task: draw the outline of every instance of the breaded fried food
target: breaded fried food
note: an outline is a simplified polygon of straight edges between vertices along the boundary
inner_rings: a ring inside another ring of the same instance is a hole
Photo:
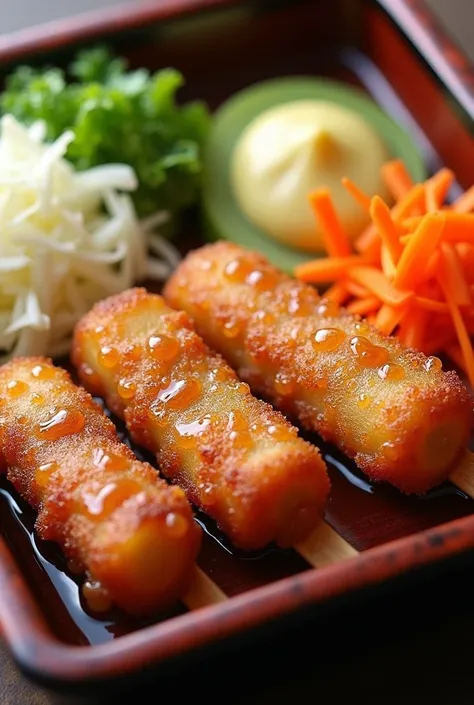
[[[372,479],[388,481],[406,493],[422,493],[446,479],[466,447],[473,425],[473,399],[454,372],[443,372],[439,360],[405,348],[394,338],[385,337],[358,317],[349,315],[332,302],[321,300],[314,288],[293,279],[277,270],[263,256],[230,243],[218,242],[190,253],[168,281],[164,295],[170,305],[188,312],[205,341],[224,356],[251,388],[307,428],[319,432],[323,438],[336,444]]]
[[[329,490],[329,482],[324,463],[315,447],[298,437],[297,432],[280,413],[251,395],[248,385],[239,381],[234,371],[217,355],[210,350],[196,333],[188,314],[171,310],[160,296],[148,293],[143,289],[133,289],[98,303],[76,327],[73,346],[73,361],[84,384],[94,393],[103,396],[112,410],[124,419],[134,440],[156,454],[163,474],[184,488],[190,501],[213,517],[236,546],[245,549],[258,549],[273,541],[282,546],[288,546],[306,537],[318,522]]]
[[[18,491],[38,513],[36,528],[41,538],[58,543],[68,558],[85,571],[93,586],[90,591],[92,607],[100,589],[102,603],[109,600],[130,614],[143,615],[171,605],[183,595],[192,576],[202,533],[194,520],[191,507],[182,490],[168,485],[149,464],[137,460],[131,450],[119,440],[114,425],[87,392],[73,384],[67,372],[43,358],[17,358],[0,368],[0,467]]]

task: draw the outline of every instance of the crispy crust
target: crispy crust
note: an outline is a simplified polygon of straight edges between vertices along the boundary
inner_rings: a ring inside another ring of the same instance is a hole
[[[38,512],[36,527],[41,537],[58,543],[69,558],[81,565],[89,577],[100,582],[112,601],[129,613],[142,614],[170,605],[180,597],[188,584],[200,542],[200,531],[193,520],[191,508],[183,493],[157,476],[156,470],[146,463],[139,462],[129,448],[119,440],[115,427],[87,392],[73,384],[68,373],[45,358],[17,358],[0,368],[1,451],[8,478],[20,493]],[[182,535],[166,527],[171,524],[181,523]]]
[[[397,339],[384,337],[375,329],[359,319],[322,302],[315,289],[280,272],[258,253],[245,250],[231,243],[220,242],[189,253],[167,284],[163,295],[170,305],[186,310],[194,320],[197,332],[235,367],[241,379],[246,380],[254,392],[263,395],[286,414],[335,443],[374,480],[386,480],[406,492],[422,493],[447,478],[466,446],[473,426],[473,399],[455,372],[441,372],[436,360],[428,362],[423,354],[404,348]],[[315,343],[315,332],[322,329],[332,329],[337,345]],[[229,320],[240,332],[231,341],[223,334]],[[355,337],[363,340],[367,354],[363,360],[360,343],[352,344]],[[383,380],[382,367],[389,364],[389,376]]]
[[[248,386],[239,381],[234,371],[198,337],[187,314],[169,309],[160,296],[147,293],[144,289],[133,289],[99,303],[80,322],[75,332],[73,348],[73,360],[85,385],[106,398],[108,406],[124,418],[134,440],[158,455],[160,466],[165,474],[184,488],[190,500],[213,517],[236,545],[245,549],[261,548],[272,540],[286,546],[306,536],[319,520],[329,489],[329,483],[324,464],[316,448],[299,438],[296,431],[278,411],[251,396]],[[118,391],[124,379],[133,387],[133,394],[125,400]],[[111,368],[100,352],[112,349],[118,361]],[[150,339],[159,339],[160,343],[154,350],[149,345]]]

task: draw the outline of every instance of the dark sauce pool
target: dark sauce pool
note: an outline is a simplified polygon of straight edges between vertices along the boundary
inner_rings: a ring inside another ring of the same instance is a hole
[[[360,473],[356,467],[337,451],[318,441],[327,463],[332,484],[332,490],[326,513],[326,520],[339,534],[360,551],[403,537],[470,514],[474,512],[474,502],[462,491],[448,482],[422,496],[405,496],[391,486],[384,484],[376,485],[371,483]]]
[[[0,477],[0,533],[7,541],[54,633],[65,642],[76,644],[97,644],[186,612],[187,608],[181,603],[172,610],[148,620],[131,619],[116,610],[97,616],[89,612],[80,592],[81,579],[68,571],[67,564],[58,547],[38,539],[33,529],[35,514],[19,497],[5,478]],[[339,452],[313,435],[306,435],[319,446],[327,463],[332,483],[332,489],[326,512],[326,521],[359,551],[474,513],[474,502],[449,482],[422,497],[408,497],[385,485],[374,486]],[[281,65],[275,56],[268,65],[262,60],[256,77],[254,65],[246,74],[243,66],[226,68],[226,92],[233,92],[254,81],[277,75],[300,73],[327,75],[365,88],[380,106],[409,131],[423,154],[429,171],[434,171],[442,165],[436,152],[378,69],[367,57],[353,48],[322,56],[312,51],[281,57]],[[258,553],[244,554],[234,549],[210,519],[198,512],[195,520],[203,527],[203,542],[198,564],[230,597],[261,585],[310,569],[310,565],[293,550],[283,550],[273,547]],[[194,77],[191,90],[185,89],[185,98],[205,96],[212,108],[223,100],[222,84],[213,85],[207,77]],[[196,225],[193,219],[184,229],[189,235],[180,239],[183,251],[196,244]],[[131,445],[123,424],[114,418],[123,441]],[[146,454],[133,447],[137,457],[153,462]]]

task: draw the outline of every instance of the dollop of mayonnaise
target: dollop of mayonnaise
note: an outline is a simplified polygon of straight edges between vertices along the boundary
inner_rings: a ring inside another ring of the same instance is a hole
[[[262,113],[247,126],[235,147],[231,165],[231,182],[234,194],[239,206],[248,219],[269,235],[290,246],[311,252],[324,250],[319,226],[308,201],[308,195],[312,190],[324,187],[329,188],[340,220],[350,238],[356,237],[369,222],[369,216],[340,183],[343,177],[348,177],[369,196],[378,194],[384,198],[389,198],[381,177],[381,167],[389,157],[386,146],[374,128],[360,115],[335,103],[312,100],[303,100],[281,104]]]

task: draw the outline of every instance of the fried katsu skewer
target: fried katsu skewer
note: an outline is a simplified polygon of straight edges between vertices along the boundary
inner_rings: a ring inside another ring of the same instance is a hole
[[[405,348],[394,338],[387,338],[363,321],[342,311],[332,302],[324,302],[313,287],[297,281],[277,270],[262,256],[229,243],[220,242],[189,253],[168,282],[164,295],[170,305],[186,311],[194,319],[197,331],[211,346],[223,355],[255,392],[270,400],[279,409],[309,429],[318,431],[323,438],[336,444],[373,480],[385,480],[407,493],[422,493],[446,479],[466,448],[473,423],[473,400],[455,372],[442,372],[440,361]]]
[[[67,372],[43,358],[18,358],[0,368],[0,468],[19,492],[38,512],[36,528],[41,538],[59,543],[69,559],[85,571],[90,580],[88,595],[92,609],[110,601],[132,615],[145,614],[169,606],[183,596],[193,578],[201,532],[194,520],[191,507],[182,490],[168,485],[150,465],[137,460],[131,450],[119,440],[115,427],[86,391],[73,384]]]
[[[163,473],[185,490],[190,501],[214,518],[235,545],[246,550],[261,548],[273,541],[282,546],[290,546],[308,536],[318,522],[329,491],[329,482],[324,463],[315,447],[298,437],[296,430],[278,411],[251,396],[248,385],[239,381],[234,371],[197,336],[186,313],[170,310],[160,296],[147,293],[144,289],[133,289],[98,303],[76,327],[73,346],[73,360],[83,384],[93,393],[104,397],[110,409],[125,420],[133,440],[156,454]]]

